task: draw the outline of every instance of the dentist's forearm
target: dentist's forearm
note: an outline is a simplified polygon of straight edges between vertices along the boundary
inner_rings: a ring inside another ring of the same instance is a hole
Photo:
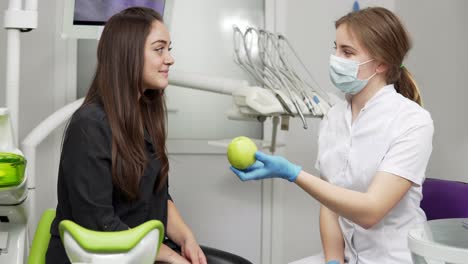
[[[342,234],[341,229],[338,222],[338,216],[333,212],[321,204],[320,211],[320,232],[323,249],[326,262],[332,260],[336,260],[340,262],[340,263],[344,263],[344,242]]]
[[[350,190],[333,185],[319,178],[304,171],[301,171],[296,180],[295,183],[326,207],[337,214],[346,218],[364,227],[368,227],[374,223],[374,218],[371,198],[365,193]]]
[[[384,171],[377,171],[365,192],[354,191],[333,185],[319,178],[305,172],[301,171],[295,182],[308,193],[328,208],[339,215],[352,221],[366,229],[372,228],[376,224],[395,206],[396,206],[412,186],[412,182],[400,176]]]

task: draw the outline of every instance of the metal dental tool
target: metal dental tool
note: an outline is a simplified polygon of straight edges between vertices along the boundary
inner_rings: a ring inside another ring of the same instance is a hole
[[[236,103],[244,114],[249,114],[259,112],[268,116],[285,115],[293,117],[297,114],[301,119],[304,129],[308,128],[306,116],[321,117],[326,114],[330,107],[328,94],[319,86],[285,36],[249,26],[243,33],[237,26],[233,26],[234,60],[248,75],[252,77],[259,86],[238,89],[234,94]],[[296,59],[315,85],[309,84],[297,70],[290,61],[291,56]],[[293,106],[296,111],[291,111]]]

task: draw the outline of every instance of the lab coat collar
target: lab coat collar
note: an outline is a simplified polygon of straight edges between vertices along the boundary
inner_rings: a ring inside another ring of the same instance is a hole
[[[379,102],[389,95],[392,94],[396,93],[396,91],[393,84],[390,84],[383,87],[372,97],[368,100],[363,108],[363,109],[367,109],[375,104]],[[347,108],[351,110],[351,95],[347,94],[345,97],[347,102]]]

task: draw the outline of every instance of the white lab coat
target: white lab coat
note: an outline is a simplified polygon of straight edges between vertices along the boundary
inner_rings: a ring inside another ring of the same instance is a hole
[[[393,85],[389,85],[384,87],[368,101],[352,124],[351,104],[347,100],[334,106],[329,112],[322,122],[319,134],[319,150],[316,166],[322,178],[335,185],[361,192],[366,192],[375,175],[379,171],[385,171],[407,179],[413,183],[412,187],[396,206],[375,226],[367,230],[345,218],[339,216],[339,222],[345,242],[345,257],[349,263],[369,264],[404,263],[412,263],[410,254],[407,244],[407,232],[415,224],[426,220],[425,214],[419,206],[422,198],[421,185],[424,180],[426,167],[432,150],[433,122],[429,113],[417,104],[397,93]]]

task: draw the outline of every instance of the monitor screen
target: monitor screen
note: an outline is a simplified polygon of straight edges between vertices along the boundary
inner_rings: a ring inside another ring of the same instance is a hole
[[[107,20],[113,15],[127,8],[134,6],[142,6],[154,9],[163,16],[164,12],[165,0],[122,0],[118,1],[114,0],[75,0],[73,23],[75,25],[104,25]]]
[[[140,6],[152,8],[163,16],[166,26],[169,26],[169,16],[173,0],[65,0],[64,3],[63,26],[63,32],[62,36],[66,38],[91,39],[98,39],[107,20],[113,15],[127,8],[135,6]]]

